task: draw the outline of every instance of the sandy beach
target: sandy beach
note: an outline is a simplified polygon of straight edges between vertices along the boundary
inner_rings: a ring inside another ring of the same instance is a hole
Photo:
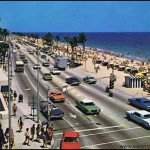
[[[109,77],[112,72],[112,70],[111,68],[107,69],[107,66],[103,66],[102,64],[97,64],[95,65],[99,65],[100,68],[97,73],[95,71],[93,61],[94,58],[98,58],[101,60],[106,60],[109,62],[115,63],[121,65],[130,66],[128,67],[133,67],[139,70],[141,68],[142,71],[148,71],[148,68],[150,65],[149,63],[140,61],[138,60],[133,60],[118,56],[115,55],[111,53],[109,54],[105,52],[95,51],[92,49],[86,49],[85,53],[86,59],[86,61],[82,61],[81,63],[84,64],[74,69],[80,69],[84,71],[98,79],[99,79],[108,86],[110,78]],[[124,71],[119,71],[116,69],[113,71],[117,78],[114,88],[118,89],[136,97],[150,97],[149,93],[144,91],[143,92],[143,88],[128,88],[123,86],[123,84],[125,81],[125,76],[129,76],[129,74],[128,73],[124,73]],[[62,54],[63,56],[67,56],[65,49],[67,48],[66,44],[62,43],[59,43],[59,47],[57,52],[55,53]],[[41,39],[40,39],[38,44],[36,45],[43,47],[43,44]],[[81,49],[82,51],[82,47],[77,49],[79,53]],[[70,53],[71,51],[71,47],[70,49]]]

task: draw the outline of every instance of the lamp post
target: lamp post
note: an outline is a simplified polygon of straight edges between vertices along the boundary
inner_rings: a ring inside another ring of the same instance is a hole
[[[37,72],[37,123],[39,123],[39,67],[38,65]],[[39,56],[40,48],[38,48],[37,51],[37,63],[39,66]]]
[[[47,120],[47,126],[49,124],[50,118],[49,103],[49,92],[50,88],[48,88],[47,99],[47,117],[48,115]]]
[[[12,50],[11,52],[10,50],[11,46],[10,41],[10,36],[8,37],[9,39],[8,38],[9,46],[7,53],[9,54],[7,54],[8,56],[8,104],[9,114],[8,112],[9,116],[9,149],[11,149],[11,101],[10,97],[11,99],[10,94],[10,85],[11,87],[10,82],[10,58]]]

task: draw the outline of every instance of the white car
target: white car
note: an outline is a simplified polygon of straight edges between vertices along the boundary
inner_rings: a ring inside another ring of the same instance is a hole
[[[60,69],[59,71],[58,68],[54,68],[50,70],[50,73],[54,75],[60,75],[61,73]]]
[[[41,68],[40,64],[35,64],[33,67],[33,69],[39,69],[37,68],[41,69]]]
[[[126,111],[125,113],[128,119],[131,119],[139,123],[139,124],[144,126],[150,129],[150,112],[143,110],[132,110],[130,111]]]

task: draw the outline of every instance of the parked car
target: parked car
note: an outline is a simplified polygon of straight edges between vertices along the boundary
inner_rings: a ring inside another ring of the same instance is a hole
[[[64,102],[65,101],[65,97],[62,93],[61,91],[57,90],[52,90],[50,94],[50,99],[54,102]]]
[[[78,78],[74,77],[68,77],[70,78],[66,78],[66,83],[67,83],[71,85],[77,85],[81,84],[81,82]]]
[[[87,76],[83,78],[83,81],[89,84],[94,84],[98,81],[94,78],[95,77]]]
[[[130,111],[126,111],[125,113],[128,119],[131,119],[137,122],[145,127],[150,129],[150,112],[143,110],[132,110]]]
[[[42,66],[47,67],[49,67],[49,62],[44,62],[43,61]]]
[[[33,67],[33,69],[39,69],[37,68],[41,69],[41,68],[40,64],[35,64]]]
[[[60,75],[61,73],[61,72],[58,68],[54,68],[50,70],[50,73],[54,75]]]
[[[40,110],[43,115],[47,118],[48,117],[48,113],[50,118],[51,119],[62,119],[64,116],[64,112],[57,107],[57,106],[50,104],[46,105],[44,105],[40,106]],[[49,111],[50,112],[47,111],[48,109]]]
[[[146,110],[150,110],[150,100],[144,97],[140,97],[142,98],[129,98],[128,100],[130,103],[131,104],[138,107]]]
[[[85,100],[77,100],[76,103],[77,107],[86,114],[88,115],[89,114],[99,114],[100,112],[100,108],[97,107],[94,103],[94,102],[88,99],[83,99]]]
[[[80,148],[79,133],[75,131],[65,131],[63,134],[62,139],[60,143],[60,149],[80,149]]]
[[[53,77],[52,76],[50,73],[44,73],[43,75],[43,79],[46,80],[52,80]]]

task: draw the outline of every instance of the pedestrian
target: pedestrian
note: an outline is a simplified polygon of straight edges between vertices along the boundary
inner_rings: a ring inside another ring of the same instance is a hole
[[[37,138],[36,139],[40,144],[40,124],[38,124],[36,128],[36,132]]]
[[[15,90],[14,92],[14,97],[16,101],[17,94]]]
[[[31,137],[32,143],[34,141],[35,129],[35,125],[34,123],[32,127],[31,128],[30,134],[31,132]]]
[[[47,141],[46,130],[43,134],[43,138],[42,136],[43,140],[43,148],[47,148]]]
[[[5,143],[5,139],[2,127],[1,122],[0,124],[0,148],[1,150],[4,143]]]
[[[12,107],[14,117],[15,115],[16,117],[17,106],[14,102],[14,105]]]
[[[5,133],[6,143],[10,142],[9,141],[9,128],[6,128]]]
[[[20,133],[22,129],[24,124],[22,120],[22,118],[21,116],[19,120],[18,121],[19,131]]]
[[[30,137],[29,128],[26,128],[25,135],[25,141],[22,143],[25,145],[27,141],[27,145],[30,146],[29,143]]]
[[[47,131],[48,137],[48,142],[49,140],[48,144],[49,142],[51,146],[52,135],[52,131],[50,127],[49,126]]]
[[[42,138],[44,133],[44,123],[41,123],[41,128],[40,126],[41,130],[40,138]]]

